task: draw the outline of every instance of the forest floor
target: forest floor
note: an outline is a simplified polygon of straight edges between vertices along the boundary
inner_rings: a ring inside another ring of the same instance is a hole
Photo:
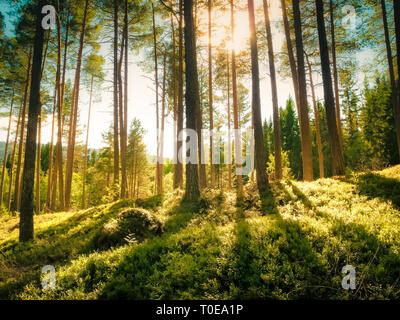
[[[272,212],[262,212],[255,186],[246,186],[246,198],[241,208],[237,207],[234,191],[205,190],[198,204],[181,203],[182,192],[166,194],[163,199],[155,198],[140,201],[124,200],[76,212],[35,215],[35,242],[20,244],[18,240],[18,217],[0,216],[0,299],[267,299],[400,299],[400,165],[382,171],[356,174],[340,179],[322,179],[312,182],[283,181],[272,185],[276,207]],[[145,207],[148,220],[163,226],[156,234],[147,223],[142,226],[150,231],[137,236],[133,234],[121,236],[122,226],[117,226],[121,212],[134,207]],[[41,290],[41,270],[44,265],[53,265],[56,270],[56,290]],[[341,285],[344,275],[341,271],[346,264],[356,268],[356,290],[344,290]]]

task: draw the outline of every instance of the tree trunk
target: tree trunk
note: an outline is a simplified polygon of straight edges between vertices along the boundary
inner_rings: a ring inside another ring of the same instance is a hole
[[[212,0],[208,0],[208,69],[209,75],[208,79],[209,91],[209,119],[210,141],[210,169],[211,183],[211,187],[215,187],[215,167],[213,161],[213,103],[213,85],[212,80],[213,82],[212,65]]]
[[[232,190],[232,153],[231,132],[231,115],[230,94],[230,81],[231,81],[230,77],[229,54],[229,50],[227,53],[227,98],[228,102],[227,107],[228,107],[227,111],[228,117],[228,157],[227,161],[228,165],[228,188]]]
[[[383,21],[385,35],[385,39],[387,55],[389,70],[391,84],[392,94],[392,102],[393,106],[394,116],[396,131],[397,142],[399,154],[400,157],[400,99],[397,93],[397,87],[395,78],[395,74],[393,62],[392,52],[389,34],[388,27],[386,8],[385,0],[381,0],[381,4]],[[399,60],[399,56],[398,57]]]
[[[56,86],[57,86],[57,124],[58,128],[57,132],[56,159],[52,181],[52,187],[53,191],[51,197],[51,202],[50,209],[55,210],[56,205],[57,185],[57,181],[59,186],[59,209],[64,211],[65,203],[64,185],[63,168],[63,156],[62,149],[63,127],[63,112],[64,100],[65,78],[67,56],[69,28],[69,14],[68,12],[66,31],[66,35],[64,51],[63,73],[62,78],[62,85],[61,82],[61,50],[62,52],[61,43],[61,22],[58,15],[57,24],[57,44],[58,48],[57,63]],[[56,11],[60,11],[58,7]]]
[[[279,117],[279,111],[277,89],[277,85],[275,69],[274,54],[270,21],[269,14],[269,10],[267,0],[263,0],[264,11],[266,28],[267,39],[268,45],[268,52],[269,64],[271,83],[272,99],[273,105],[273,113],[274,135],[275,166],[275,180],[282,180],[282,167],[281,144],[280,124]]]
[[[126,184],[126,163],[124,160],[125,155],[124,138],[124,134],[125,130],[124,125],[124,102],[123,98],[124,98],[122,75],[122,67],[125,49],[125,36],[123,35],[121,42],[121,48],[120,57],[118,65],[118,72],[119,102],[119,106],[118,110],[119,116],[119,129],[121,160],[121,187],[120,198],[124,198],[125,194]]]
[[[157,159],[155,169],[155,194],[161,194],[160,185],[160,166],[162,162],[162,159],[160,159],[160,130],[159,125],[160,121],[159,112],[159,93],[158,88],[159,90],[158,71],[158,65],[157,42],[157,37],[155,21],[155,16],[153,2],[152,5],[152,13],[153,41],[154,57],[155,79],[156,106],[156,129],[157,151]]]
[[[127,162],[126,151],[127,147],[128,125],[128,62],[129,64],[128,57],[129,44],[128,21],[128,0],[125,0],[125,5],[124,26],[125,48],[125,61],[124,68],[125,66],[124,75],[124,126],[123,135],[122,163],[122,176],[121,195],[122,199],[126,197],[127,172]]]
[[[113,81],[114,81],[113,85],[114,113],[114,135],[113,139],[114,149],[114,176],[113,180],[114,184],[119,183],[119,136],[118,138],[119,131],[119,127],[118,120],[119,122],[118,109],[118,1],[114,0],[114,49],[114,74]]]
[[[250,37],[251,55],[252,77],[252,111],[254,118],[254,128],[255,150],[255,160],[257,184],[261,197],[269,190],[269,186],[266,169],[266,156],[264,148],[261,114],[260,90],[260,86],[258,56],[257,39],[255,23],[254,0],[248,0],[248,9],[249,19]]]
[[[320,178],[324,178],[324,160],[323,153],[321,136],[320,129],[320,120],[318,108],[316,100],[314,85],[312,74],[312,69],[311,64],[307,55],[308,54],[305,54],[307,66],[308,66],[309,73],[310,85],[311,88],[313,105],[315,121],[316,133],[317,146],[318,150],[319,170],[319,174]]]
[[[36,157],[36,209],[36,214],[39,214],[41,209],[40,206],[40,182],[41,162],[41,126],[42,110],[40,107],[38,118],[38,128],[37,132],[38,138]]]
[[[186,93],[185,97],[186,101],[186,128],[194,130],[196,129],[196,110],[199,110],[200,99],[199,94],[198,72],[197,67],[194,29],[193,12],[193,0],[184,0],[184,12],[185,28],[184,37],[185,41],[186,87]],[[189,161],[186,165],[186,186],[185,199],[189,201],[196,201],[200,197],[198,178],[198,167],[197,163],[192,163]],[[197,143],[193,143],[192,151],[196,154],[191,155],[188,149],[187,156],[191,156],[195,159],[198,159]],[[189,143],[189,137],[186,142]]]
[[[336,119],[337,123],[339,140],[340,148],[343,149],[342,145],[342,129],[340,111],[339,93],[338,78],[337,68],[336,51],[335,30],[334,19],[333,2],[334,1],[330,0],[330,10],[331,42],[332,58],[334,86],[335,107],[336,115]]]
[[[339,134],[336,120],[335,107],[332,84],[332,80],[330,66],[328,48],[324,20],[323,0],[316,0],[318,30],[318,34],[320,47],[321,65],[324,89],[325,103],[329,135],[329,140],[331,152],[333,172],[334,175],[344,175],[344,160],[339,138]]]
[[[54,142],[54,134],[55,120],[56,106],[57,90],[57,86],[56,86],[54,94],[52,121],[51,133],[51,137],[49,155],[49,167],[47,173],[47,186],[46,203],[46,207],[51,210],[51,199],[52,187],[51,189],[52,183],[53,161],[54,154],[54,150],[53,146]]]
[[[173,166],[174,178],[175,176],[178,156],[177,151],[177,107],[178,109],[177,102],[177,83],[176,60],[176,42],[174,22],[173,18],[173,14],[171,14],[171,22],[172,44],[172,72],[173,82],[172,86],[173,94],[173,137],[174,141],[173,150]]]
[[[397,62],[397,71],[398,75],[397,79],[399,79],[400,79],[400,58],[400,54],[399,56],[400,50],[400,1],[398,0],[394,0],[393,5],[394,3],[394,16],[395,26],[396,42]],[[397,123],[400,128],[400,119],[399,121],[400,115],[400,106],[397,112],[398,116],[396,120],[396,125]],[[397,90],[398,97],[398,105],[400,105],[400,90]],[[397,87],[398,89],[400,86],[400,80],[399,81],[399,83]],[[399,151],[400,149],[400,143],[399,145]],[[399,133],[396,134],[399,135]]]
[[[293,8],[294,24],[296,41],[297,63],[298,72],[299,96],[300,104],[299,108],[300,114],[299,114],[301,130],[300,130],[302,138],[301,140],[302,150],[303,174],[303,179],[306,181],[312,181],[313,179],[312,145],[310,129],[308,109],[306,84],[304,60],[303,40],[302,36],[301,17],[299,4],[299,0],[293,0]]]
[[[230,0],[231,14],[231,26],[232,48],[231,58],[232,70],[232,86],[233,104],[234,126],[234,140],[235,148],[234,146],[235,154],[235,169],[237,184],[237,198],[239,199],[243,197],[243,191],[242,168],[242,146],[240,130],[239,115],[238,101],[237,92],[237,82],[236,59],[236,55],[234,47],[235,28],[234,13],[234,7],[233,0]]]
[[[15,158],[17,146],[19,131],[21,120],[22,112],[22,108],[20,108],[19,112],[17,125],[14,142],[12,155],[11,160],[10,174],[8,175],[10,176],[8,189],[8,193],[7,208],[9,212],[11,209],[12,192],[13,174]]]
[[[179,61],[178,82],[179,86],[178,93],[177,123],[177,163],[175,167],[174,178],[174,188],[183,188],[183,165],[180,159],[183,159],[182,145],[183,145],[182,141],[178,138],[183,129],[183,73],[183,59],[184,61],[183,54],[183,0],[179,0],[179,56]]]
[[[4,155],[3,165],[1,178],[0,189],[0,208],[3,204],[3,193],[4,181],[6,169],[6,165],[8,156],[8,152],[9,140],[11,128],[13,112],[14,100],[14,86],[12,90],[11,104],[9,117],[9,121],[7,135],[5,148]]]
[[[162,94],[162,98],[161,119],[161,123],[160,144],[160,158],[161,162],[159,165],[159,184],[160,192],[162,195],[163,191],[163,179],[164,163],[163,165],[164,157],[164,133],[165,125],[166,93],[166,88],[167,66],[167,54],[165,51],[163,58],[163,75]]]
[[[35,166],[36,142],[38,115],[41,108],[40,101],[40,83],[44,36],[44,32],[41,23],[41,10],[44,4],[44,0],[40,0],[37,7],[36,26],[33,59],[29,105],[29,109],[27,129],[27,138],[22,185],[21,209],[20,216],[20,229],[19,240],[22,242],[32,240],[34,235],[33,214],[33,194]]]
[[[290,29],[287,14],[287,10],[285,0],[281,0],[281,5],[283,20],[285,34],[286,42],[288,53],[290,67],[291,71],[294,90],[295,94],[296,106],[297,112],[299,116],[299,120],[300,128],[301,130],[300,108],[299,88],[298,81],[298,76],[296,64],[291,37],[290,34]]]
[[[75,94],[73,94],[71,109],[70,127],[68,149],[67,153],[67,157],[65,185],[65,206],[68,211],[71,207],[71,200],[72,180],[74,160],[75,145],[78,110],[79,99],[80,83],[80,78],[84,41],[86,29],[86,21],[88,9],[88,4],[89,0],[85,0],[85,5],[82,25],[80,37],[78,56],[77,63],[75,78],[74,88]]]
[[[89,102],[88,119],[86,133],[85,153],[84,160],[83,180],[82,199],[82,209],[86,209],[86,178],[87,166],[88,146],[88,142],[90,125],[90,121],[92,102],[93,82],[93,74],[91,80],[90,97]]]
[[[24,141],[25,131],[25,126],[26,110],[28,91],[30,78],[32,51],[31,47],[28,59],[28,63],[26,83],[25,87],[23,107],[21,123],[21,130],[19,146],[18,155],[16,174],[14,193],[14,196],[12,206],[12,211],[20,211],[20,198],[21,200],[20,191],[21,174],[22,158]],[[39,73],[40,76],[40,70]]]

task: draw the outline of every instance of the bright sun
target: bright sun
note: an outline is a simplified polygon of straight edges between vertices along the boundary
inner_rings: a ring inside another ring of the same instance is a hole
[[[235,15],[235,35],[233,43],[231,40],[231,31],[230,27],[231,23],[230,10],[222,11],[218,11],[214,10],[212,16],[213,21],[212,44],[214,48],[223,46],[230,50],[231,50],[233,46],[237,53],[248,49],[249,29],[247,10],[236,10]],[[203,45],[208,44],[208,14],[206,10],[201,10],[198,21],[202,29],[202,35],[199,39]]]

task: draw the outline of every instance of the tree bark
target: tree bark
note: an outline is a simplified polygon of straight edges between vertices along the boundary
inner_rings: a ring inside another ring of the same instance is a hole
[[[29,105],[29,109],[27,129],[27,138],[22,185],[21,209],[20,216],[20,229],[19,240],[22,242],[32,240],[34,235],[33,214],[33,194],[35,166],[36,142],[38,115],[41,108],[40,101],[40,83],[44,36],[44,32],[41,23],[41,10],[45,0],[40,0],[37,8],[35,37],[33,57],[31,83]]]
[[[8,152],[9,140],[11,128],[13,112],[14,100],[14,87],[13,85],[11,100],[10,112],[9,117],[9,121],[7,135],[5,148],[4,155],[3,165],[1,178],[0,189],[0,208],[3,204],[3,193],[4,181],[6,169],[6,165],[8,156]]]
[[[254,118],[254,129],[255,151],[255,160],[257,184],[261,196],[264,196],[267,191],[269,191],[269,186],[266,169],[266,156],[264,148],[261,113],[259,67],[258,58],[257,38],[255,24],[254,0],[248,0],[248,9],[249,19],[250,37],[251,55],[252,77],[252,111]]]
[[[7,208],[9,212],[11,209],[12,192],[13,178],[13,174],[15,158],[17,146],[19,131],[21,121],[22,111],[22,106],[19,111],[17,125],[14,142],[12,156],[11,155],[11,160],[10,175],[9,173],[10,178],[8,190],[8,193]]]
[[[264,12],[265,19],[268,48],[269,67],[270,71],[271,85],[273,108],[274,139],[275,163],[275,180],[282,180],[282,166],[281,143],[280,125],[279,116],[279,111],[277,89],[277,85],[275,68],[274,53],[272,38],[271,27],[269,15],[269,10],[267,0],[263,0]]]
[[[113,86],[114,92],[113,90],[114,108],[114,135],[113,139],[114,149],[114,176],[113,180],[114,184],[119,183],[119,136],[118,138],[119,132],[119,127],[118,120],[119,122],[118,109],[118,0],[114,0],[114,45],[113,43],[114,49],[114,73],[113,82],[114,80]]]
[[[173,14],[171,14],[171,23],[172,45],[172,72],[173,82],[172,86],[173,94],[173,137],[174,141],[173,150],[173,166],[174,178],[175,176],[178,156],[177,151],[177,112],[178,114],[177,107],[178,109],[177,102],[177,82],[176,59],[176,42],[175,29],[173,17]]]
[[[228,188],[232,190],[232,152],[231,133],[231,115],[230,94],[230,90],[231,92],[230,83],[231,79],[230,78],[230,68],[229,63],[230,65],[229,56],[229,50],[227,53],[227,98],[228,102],[227,106],[228,122],[228,141],[227,145],[228,149],[228,157],[227,161],[228,165]]]
[[[199,110],[200,99],[199,94],[198,72],[197,67],[194,29],[193,12],[193,0],[184,0],[184,12],[185,28],[184,37],[185,41],[186,87],[186,93],[185,97],[186,101],[186,128],[194,130],[196,129],[196,110]],[[185,199],[188,201],[196,201],[200,197],[198,178],[198,167],[197,163],[190,163],[190,160],[186,165],[186,186]],[[194,159],[198,159],[197,142],[192,150],[195,154],[191,155]],[[186,142],[189,143],[189,137]],[[189,149],[187,155],[189,158]]]
[[[333,93],[331,72],[330,67],[328,48],[325,28],[324,19],[324,15],[323,0],[316,0],[318,30],[318,34],[320,47],[321,65],[324,89],[325,103],[329,135],[329,140],[331,152],[333,172],[334,175],[344,175],[344,160],[340,142],[339,134],[336,120],[337,120],[335,113],[335,105]]]
[[[299,126],[301,130],[300,117],[300,103],[299,92],[298,77],[296,64],[290,32],[289,24],[287,15],[286,0],[281,0],[281,5],[285,35],[286,42],[288,53],[289,61],[292,77],[293,84],[295,95],[296,105],[296,109],[299,116]]]
[[[157,160],[155,168],[155,194],[161,194],[160,177],[161,173],[160,172],[160,166],[162,162],[162,159],[160,159],[160,130],[159,123],[160,125],[159,108],[159,94],[158,65],[157,42],[157,37],[155,21],[155,16],[153,2],[152,5],[152,16],[153,38],[154,59],[155,77],[155,82],[156,104],[156,129],[157,151]]]
[[[340,110],[339,94],[338,75],[337,70],[336,47],[335,34],[334,15],[333,2],[334,1],[330,0],[330,14],[331,38],[332,44],[331,42],[332,58],[332,67],[334,83],[334,90],[335,104],[336,118],[338,130],[340,148],[343,149],[342,145],[342,130]]]
[[[49,210],[50,209],[52,208],[51,204],[52,182],[53,164],[54,150],[53,146],[54,144],[54,135],[55,119],[56,107],[57,91],[57,87],[56,85],[54,95],[52,120],[51,135],[50,147],[49,154],[49,167],[47,173],[47,187],[46,202],[46,206]]]
[[[308,66],[309,73],[310,85],[311,88],[313,105],[315,121],[316,131],[316,136],[318,152],[319,168],[319,172],[320,178],[324,178],[325,174],[324,173],[324,158],[323,153],[321,136],[320,129],[320,121],[319,112],[316,100],[314,84],[312,74],[312,69],[311,64],[307,55],[308,54],[305,54],[307,66]]]
[[[184,61],[183,54],[183,0],[179,0],[179,36],[179,59],[178,82],[179,86],[178,93],[177,123],[177,162],[175,167],[174,176],[174,189],[183,188],[183,165],[180,159],[183,159],[182,145],[183,145],[182,141],[178,138],[183,129],[183,115],[184,111],[183,106],[183,65]]]
[[[20,179],[21,174],[22,158],[24,141],[25,131],[26,106],[27,104],[28,90],[30,82],[31,65],[32,51],[31,47],[28,58],[28,63],[26,83],[25,87],[23,107],[22,111],[21,128],[20,140],[19,145],[16,175],[14,192],[14,196],[12,206],[12,211],[20,211],[20,201],[21,197],[20,195],[21,177]],[[40,70],[39,73],[40,75]]]
[[[391,85],[392,93],[392,100],[394,115],[397,143],[399,155],[400,157],[400,99],[397,93],[397,87],[393,62],[392,52],[389,34],[387,18],[386,5],[385,0],[381,0],[382,15],[385,35],[385,40],[387,55]],[[397,57],[399,60],[399,55]]]
[[[302,137],[301,141],[302,149],[303,175],[303,179],[306,181],[312,181],[313,179],[312,145],[310,129],[308,109],[306,84],[304,60],[303,40],[302,35],[301,17],[299,4],[299,0],[292,0],[293,4],[294,27],[295,29],[296,45],[298,77],[300,106],[299,107],[300,114],[299,114],[301,130],[300,131]]]
[[[75,146],[76,133],[78,113],[79,96],[80,86],[80,78],[84,41],[86,29],[86,21],[87,17],[88,7],[89,0],[86,0],[85,3],[83,19],[80,37],[79,46],[78,57],[75,78],[74,88],[75,94],[73,94],[71,109],[70,127],[68,148],[67,153],[67,159],[65,179],[65,207],[68,211],[71,207],[71,200],[72,180],[74,160]]]
[[[40,182],[41,162],[41,124],[42,112],[42,108],[40,108],[38,118],[38,128],[37,132],[38,138],[36,157],[36,186],[35,190],[36,192],[36,206],[35,210],[36,214],[39,214],[41,209],[40,202]]]
[[[237,198],[239,199],[243,197],[243,191],[242,168],[242,146],[240,130],[239,115],[238,101],[237,92],[237,80],[236,59],[236,55],[234,46],[235,28],[234,11],[234,7],[233,0],[230,0],[231,16],[231,26],[232,48],[231,58],[232,72],[232,88],[233,104],[234,126],[234,138],[235,164],[235,168],[237,187]]]
[[[213,82],[212,65],[212,0],[208,0],[208,61],[208,69],[209,75],[208,79],[209,91],[209,119],[210,141],[210,167],[211,187],[215,187],[215,167],[213,161],[213,157],[212,153],[213,149],[213,125],[214,127],[213,120],[213,87],[212,80]]]
[[[82,199],[82,209],[86,209],[86,178],[87,166],[88,146],[89,133],[90,125],[90,121],[92,102],[93,82],[93,76],[92,74],[91,83],[90,93],[89,104],[88,117],[86,135],[85,151],[84,162],[83,178]]]
[[[125,5],[124,26],[125,48],[125,59],[124,68],[125,66],[124,75],[124,119],[123,123],[124,123],[122,150],[121,160],[122,162],[122,176],[121,195],[122,199],[126,197],[127,175],[127,160],[126,151],[127,147],[128,125],[128,62],[129,64],[128,57],[129,43],[128,20],[128,0],[125,0]]]
[[[396,37],[396,42],[397,62],[397,70],[399,83],[396,88],[400,88],[400,53],[400,1],[398,0],[393,0],[394,10],[395,31]],[[399,89],[397,90],[398,98],[398,102],[400,106],[400,90]],[[398,119],[400,116],[400,110],[398,110],[398,115],[399,115],[396,121],[400,121]],[[399,151],[400,149],[400,143],[399,145]]]
[[[159,165],[159,184],[160,192],[162,195],[163,191],[163,179],[164,163],[163,165],[164,157],[164,132],[165,128],[166,98],[166,88],[167,66],[167,54],[165,51],[163,58],[163,74],[162,95],[162,99],[161,118],[161,122],[160,143],[160,156],[161,162]]]

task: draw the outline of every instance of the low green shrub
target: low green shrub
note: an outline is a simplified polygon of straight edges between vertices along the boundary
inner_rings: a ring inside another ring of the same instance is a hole
[[[141,242],[146,239],[162,233],[162,224],[158,218],[157,218],[144,208],[130,208],[123,211],[116,216],[116,218],[103,225],[103,226],[99,232],[93,239],[93,244],[95,248],[104,250],[109,248],[136,241]]]

